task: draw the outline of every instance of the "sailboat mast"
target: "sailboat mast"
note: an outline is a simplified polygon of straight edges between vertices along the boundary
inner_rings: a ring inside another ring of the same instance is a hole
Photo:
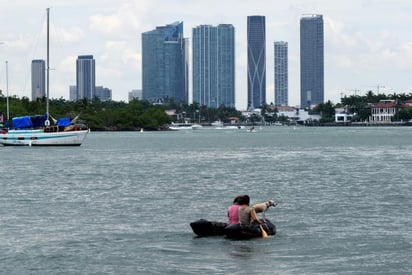
[[[47,46],[46,65],[47,70],[46,75],[46,108],[47,120],[49,120],[49,68],[50,70],[49,63],[49,12],[50,8],[48,8],[46,9],[47,13]]]
[[[8,123],[10,118],[9,111],[9,95],[8,78],[8,61],[5,62],[6,66],[6,96],[7,100],[6,98],[7,104],[6,102],[7,108],[7,121]]]

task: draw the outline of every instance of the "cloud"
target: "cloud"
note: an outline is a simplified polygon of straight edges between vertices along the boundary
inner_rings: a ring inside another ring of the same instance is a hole
[[[103,68],[107,68],[111,67],[116,76],[119,77],[126,75],[131,71],[137,76],[137,72],[140,72],[141,68],[141,55],[131,44],[126,41],[107,41],[104,46],[104,50],[103,50],[101,55],[98,56],[98,61],[96,66],[102,70]]]
[[[76,27],[66,28],[61,27],[54,25],[52,25],[50,29],[51,34],[50,35],[55,43],[59,44],[74,43],[81,41],[84,38],[85,34],[83,30],[79,27],[75,26]]]
[[[90,17],[90,28],[92,31],[96,31],[102,33],[102,34],[111,35],[115,33],[119,33],[121,30],[123,25],[119,17],[117,16],[112,16],[94,15]]]
[[[122,3],[119,7],[110,14],[94,14],[89,17],[89,26],[90,30],[106,37],[115,38],[113,37],[125,38],[129,37],[135,33],[137,34],[141,32],[148,16],[148,11],[152,5],[150,1],[128,2],[127,1]]]
[[[75,76],[76,68],[76,64],[77,56],[71,55],[69,56],[67,56],[61,60],[58,66],[60,72],[61,72],[66,75],[70,75]],[[74,78],[72,77],[71,77],[72,79]]]

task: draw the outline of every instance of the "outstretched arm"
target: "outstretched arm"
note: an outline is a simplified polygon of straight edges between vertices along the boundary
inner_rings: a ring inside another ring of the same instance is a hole
[[[255,207],[253,206],[251,211],[250,213],[251,219],[259,224],[261,223],[259,218],[258,217],[256,213]]]

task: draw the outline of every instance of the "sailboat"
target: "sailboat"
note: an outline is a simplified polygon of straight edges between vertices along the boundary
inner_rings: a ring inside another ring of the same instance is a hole
[[[12,120],[12,129],[2,129],[0,133],[0,144],[7,146],[80,146],[90,131],[89,128],[82,124],[77,123],[78,116],[72,120],[68,118],[63,118],[56,120],[49,115],[49,9],[47,7],[47,56],[46,91],[46,111],[45,115],[39,116],[28,116],[14,117]],[[52,126],[50,122],[51,118],[54,121]],[[9,114],[7,114],[7,121],[9,121]]]

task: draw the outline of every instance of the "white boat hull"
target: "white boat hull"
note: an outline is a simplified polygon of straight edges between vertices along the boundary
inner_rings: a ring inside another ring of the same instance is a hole
[[[235,130],[244,129],[244,126],[223,126],[219,127],[216,127],[217,130]]]
[[[192,130],[192,126],[170,126],[169,129],[174,131],[183,130]]]
[[[59,132],[44,132],[40,130],[11,130],[8,132],[0,133],[0,144],[6,146],[80,146],[86,137],[89,132],[88,128],[87,130],[68,131],[66,132],[63,131]]]
[[[186,123],[180,124],[172,123],[171,127],[170,125],[169,128],[169,129],[174,131],[183,130],[195,130],[203,128],[203,126],[199,124],[190,124]]]

